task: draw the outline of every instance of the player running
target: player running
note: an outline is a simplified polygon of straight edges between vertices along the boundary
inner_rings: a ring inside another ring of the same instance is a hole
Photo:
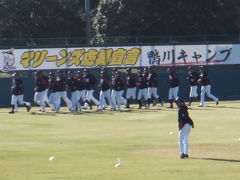
[[[148,74],[147,80],[148,90],[147,95],[148,101],[148,105],[149,107],[152,102],[154,106],[155,106],[158,101],[162,104],[160,105],[163,106],[163,101],[157,93],[158,82],[157,81],[157,75],[155,71],[154,71],[152,67],[149,67],[148,70],[147,74]],[[153,100],[152,98],[153,96]]]
[[[51,71],[49,74],[49,102],[51,105],[52,106],[52,110],[57,113],[58,111],[59,113],[59,105],[61,100],[60,97],[58,90],[58,83],[55,76]]]
[[[48,89],[49,80],[47,76],[43,75],[42,71],[38,71],[36,72],[35,73],[35,86],[34,90],[35,90],[34,98],[34,102],[40,106],[41,107],[40,111],[43,112],[45,112],[46,103],[49,103],[49,101],[47,97]]]
[[[177,99],[178,99],[179,83],[179,79],[178,79],[174,69],[170,69],[168,70],[169,72],[169,77],[168,81],[170,88],[169,87],[169,92],[168,99],[169,97],[170,106],[167,108],[173,108],[173,101]]]
[[[72,107],[72,112],[78,112],[76,111],[81,110],[81,107],[79,102],[80,96],[79,98],[78,83],[77,78],[75,78],[73,73],[72,71],[68,71],[68,77],[67,82],[69,89],[71,93],[71,97]]]
[[[31,106],[30,102],[27,102],[22,99],[24,98],[23,91],[23,83],[21,79],[20,79],[18,74],[17,73],[13,73],[12,76],[12,84],[11,89],[12,93],[11,102],[12,110],[8,113],[13,114],[16,112],[18,112],[18,103],[25,106],[27,110],[27,112],[29,112],[31,108]]]
[[[95,85],[97,81],[96,79],[88,69],[84,69],[84,74],[83,76],[86,87],[86,100],[84,106],[86,109],[89,106],[91,110],[92,108],[91,100],[95,105],[99,106],[99,102],[93,95],[94,89],[94,85]]]
[[[188,68],[188,72],[187,79],[189,82],[190,88],[189,101],[188,106],[191,106],[191,104],[193,100],[193,99],[198,97],[197,88],[198,83],[199,75],[196,71],[194,71],[192,67],[189,66]]]
[[[136,78],[134,74],[132,74],[131,68],[127,68],[127,75],[126,79],[127,79],[126,83],[127,87],[126,95],[127,103],[126,108],[130,108],[131,97],[134,101],[136,98]]]
[[[211,93],[211,84],[207,73],[205,68],[202,66],[201,65],[200,70],[201,72],[200,77],[198,81],[200,83],[202,83],[201,92],[201,99],[199,107],[204,107],[205,103],[205,95],[206,93],[208,97],[212,99],[216,102],[216,105],[220,104],[219,103],[219,99],[213,95]]]
[[[137,98],[139,106],[138,109],[141,109],[143,105],[145,105],[147,101],[147,78],[144,73],[143,74],[141,70],[138,70],[137,79],[137,84],[136,82],[138,89],[138,93]]]
[[[58,70],[57,73],[57,77],[56,79],[58,88],[57,92],[58,91],[60,97],[59,108],[60,110],[61,97],[64,100],[69,110],[71,111],[72,105],[72,104],[68,97],[67,96],[67,83],[66,78],[65,78],[62,70]]]
[[[106,103],[105,100],[106,98],[111,106],[112,104],[112,100],[110,96],[110,86],[111,82],[108,76],[106,71],[104,70],[101,71],[100,80],[100,85],[99,83],[100,91],[99,99],[100,101],[99,110],[101,111],[106,107]]]

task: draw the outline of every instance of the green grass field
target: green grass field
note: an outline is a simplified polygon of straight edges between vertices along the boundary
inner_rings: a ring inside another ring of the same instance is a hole
[[[120,112],[107,111],[103,112],[85,111],[78,114],[72,114],[63,109],[63,113],[55,114],[48,109],[49,113],[42,113],[38,112],[38,108],[33,108],[30,113],[25,112],[25,108],[20,108],[20,112],[12,115],[7,113],[10,109],[0,109],[1,118],[0,121],[0,180],[51,180],[55,179],[72,180],[173,180],[215,180],[213,179],[224,180],[239,179],[240,175],[240,101],[232,101],[230,102],[222,102],[217,106],[212,102],[207,102],[208,107],[198,108],[196,103],[190,108],[189,112],[195,123],[195,128],[191,131],[190,140],[190,159],[179,159],[179,148],[177,142],[178,138],[177,117],[177,109],[168,109],[165,107],[157,107],[147,110],[142,110],[132,109],[128,111]],[[118,168],[114,167],[117,158],[121,159],[122,166]],[[52,161],[48,160],[50,156],[55,156]]]

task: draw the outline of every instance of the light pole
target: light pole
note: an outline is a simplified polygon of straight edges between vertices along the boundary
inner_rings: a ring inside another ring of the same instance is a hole
[[[90,44],[91,36],[91,25],[90,10],[90,0],[85,0],[85,18],[86,24],[85,31],[86,35],[87,43]]]

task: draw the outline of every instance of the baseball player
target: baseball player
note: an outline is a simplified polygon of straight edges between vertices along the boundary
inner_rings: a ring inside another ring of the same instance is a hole
[[[79,97],[78,82],[76,78],[75,78],[73,73],[72,71],[68,71],[68,77],[67,81],[69,89],[71,93],[71,95],[72,109],[70,109],[74,112],[78,112],[76,111],[81,110],[81,107],[79,102],[80,96]]]
[[[47,97],[48,89],[48,85],[49,81],[48,77],[43,75],[41,71],[37,71],[36,73],[35,71],[35,87],[34,102],[40,106],[41,106],[40,112],[45,112],[45,109],[46,103],[50,102],[49,101]]]
[[[198,83],[199,75],[196,71],[194,71],[192,67],[189,66],[188,68],[188,72],[187,79],[189,82],[190,88],[189,101],[188,106],[191,106],[191,104],[193,100],[193,99],[198,97],[197,88]]]
[[[126,79],[127,79],[126,83],[127,87],[126,95],[127,103],[126,108],[130,108],[131,97],[134,101],[136,98],[136,78],[134,74],[132,74],[131,68],[127,68],[127,75]]]
[[[95,105],[99,106],[99,102],[93,95],[94,90],[94,86],[97,81],[95,77],[90,73],[88,69],[84,69],[84,76],[83,76],[86,87],[86,100],[84,106],[84,107],[88,107],[89,105],[90,109],[92,109],[91,100]]]
[[[79,96],[79,101],[80,99],[82,103],[83,101],[82,107],[81,105],[81,109],[84,104],[86,100],[86,88],[83,76],[84,75],[80,72],[82,71],[77,71],[77,78],[76,76],[78,86]]]
[[[157,75],[155,71],[154,72],[153,68],[149,67],[148,70],[147,75],[148,73],[147,82],[148,88],[147,95],[148,101],[148,105],[149,107],[152,102],[154,106],[155,104],[156,106],[156,102],[158,101],[162,104],[160,105],[163,106],[163,101],[159,96],[157,93],[157,86],[158,88],[157,79]],[[152,98],[153,96],[153,100]]]
[[[169,108],[173,108],[173,101],[177,99],[178,99],[179,83],[179,81],[174,70],[175,69],[168,69],[169,73],[169,77],[168,82],[170,87],[169,90],[169,94],[168,96],[170,104]]]
[[[139,106],[138,109],[141,109],[142,107],[145,103],[142,101],[145,101],[146,103],[147,99],[147,77],[143,74],[141,70],[138,70],[137,79],[137,84],[136,82],[138,89],[138,93],[137,98]]]
[[[56,79],[58,88],[58,92],[60,97],[59,108],[60,110],[61,97],[64,100],[69,110],[71,111],[72,107],[72,103],[71,102],[67,96],[67,82],[63,74],[63,71],[62,70],[58,70],[57,73],[57,77]]]
[[[60,97],[58,90],[58,83],[55,76],[51,71],[49,74],[49,103],[51,104],[52,108],[53,111],[55,112],[59,112],[59,105],[61,100]]]
[[[178,118],[179,136],[179,140],[180,154],[180,158],[188,158],[189,148],[189,137],[191,129],[192,128],[194,128],[194,124],[192,120],[189,116],[188,111],[188,109],[183,100],[179,99],[177,99],[176,102],[176,104],[178,108]]]
[[[200,83],[202,83],[201,92],[201,99],[199,107],[204,107],[205,103],[205,95],[206,93],[208,97],[212,99],[216,102],[216,105],[220,104],[219,103],[219,99],[213,95],[211,93],[211,84],[207,73],[205,68],[202,66],[201,65],[200,70],[201,72],[200,77],[198,81]]]
[[[112,70],[112,74],[111,89],[111,99],[112,103],[111,106],[111,110],[116,110],[116,91],[113,86],[115,85],[113,85],[114,83],[116,75],[115,77],[115,75],[117,71],[116,67],[115,69],[114,67]]]
[[[16,112],[18,112],[18,103],[25,106],[27,110],[27,112],[29,112],[31,108],[31,106],[30,102],[27,102],[22,99],[24,98],[23,91],[23,83],[21,79],[20,79],[18,74],[17,73],[13,73],[12,76],[12,81],[11,92],[12,90],[11,104],[12,110],[8,113],[13,114]]]
[[[106,107],[105,97],[107,99],[111,106],[112,102],[112,100],[110,96],[110,86],[111,82],[107,74],[107,72],[103,70],[102,72],[101,70],[100,83],[99,85],[100,89],[100,101],[99,110],[103,111],[102,110]]]
[[[127,104],[126,99],[122,97],[124,92],[125,84],[123,80],[120,76],[119,72],[117,71],[115,74],[115,78],[113,80],[112,84],[114,91],[115,89],[116,95],[116,101],[118,110],[121,111],[121,104],[125,104],[125,105]]]

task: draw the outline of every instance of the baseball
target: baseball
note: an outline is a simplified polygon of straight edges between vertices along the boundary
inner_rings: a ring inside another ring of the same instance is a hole
[[[52,156],[50,158],[49,156],[49,161],[51,161],[56,157]]]

